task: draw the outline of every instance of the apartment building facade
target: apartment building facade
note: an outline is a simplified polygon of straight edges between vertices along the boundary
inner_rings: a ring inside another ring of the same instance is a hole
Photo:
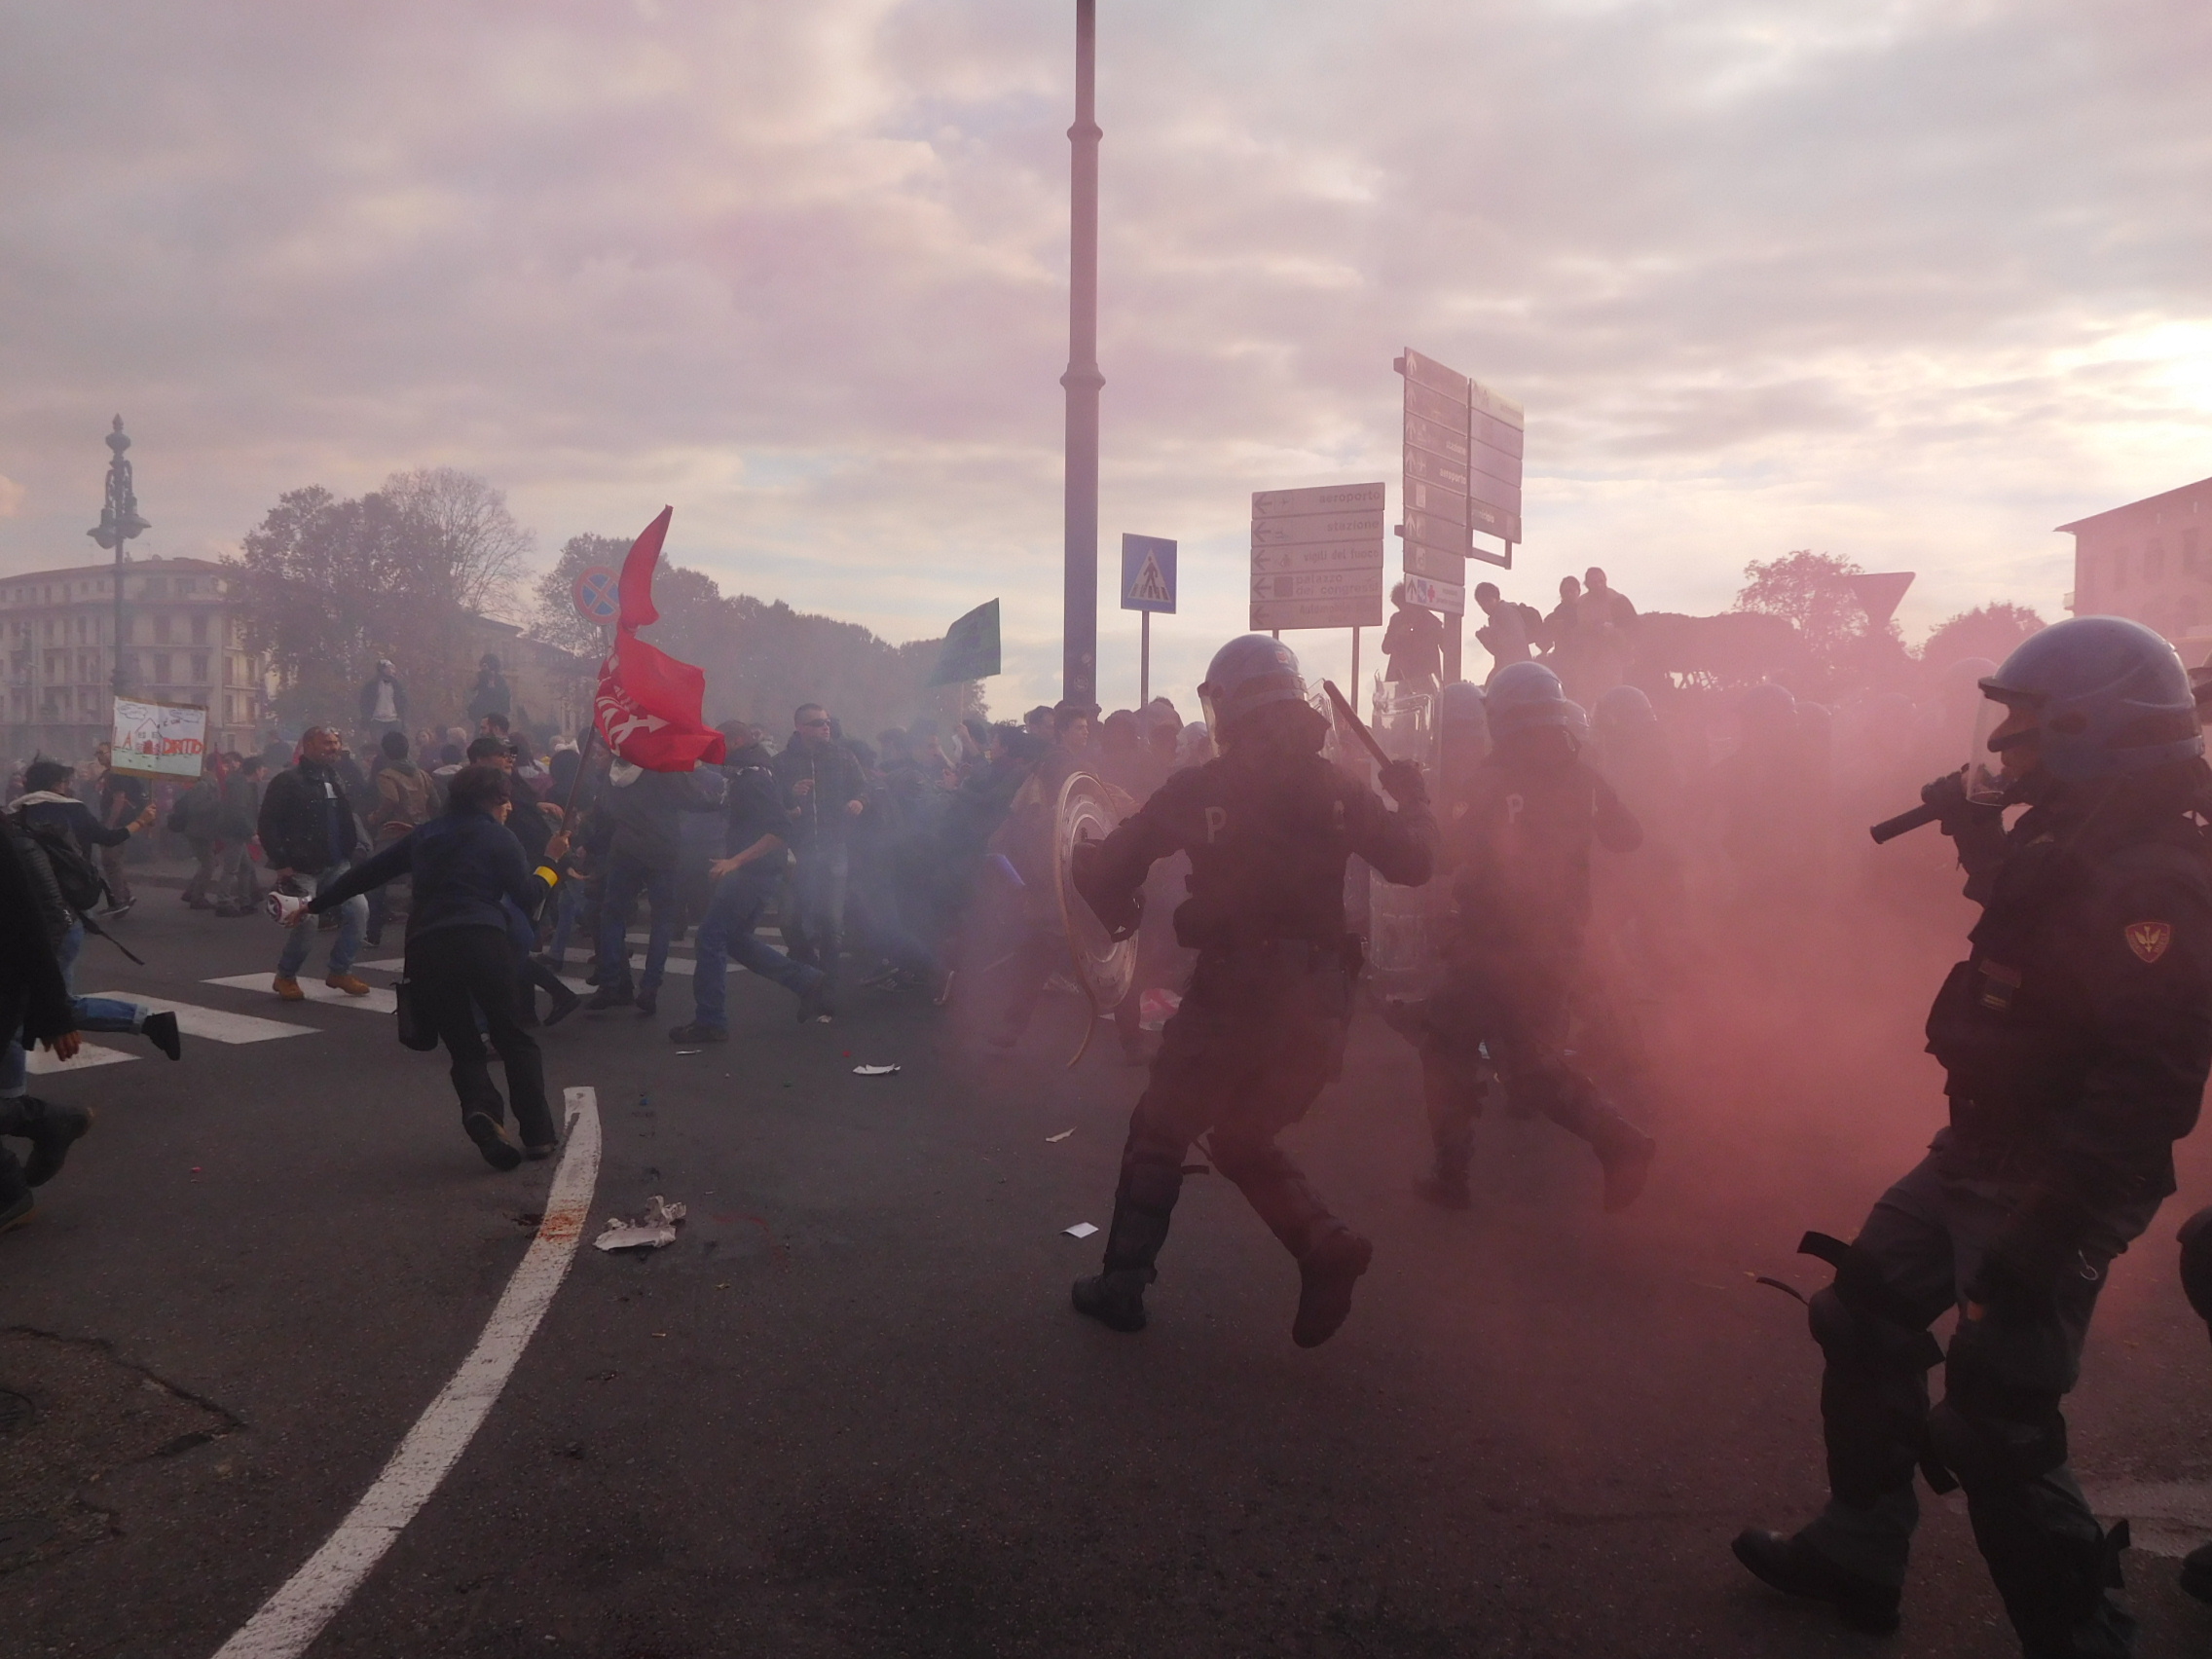
[[[2120,615],[2145,623],[2174,642],[2193,664],[2201,660],[2212,642],[2212,477],[2056,527],[2075,536],[2075,580],[2066,606],[2075,614]]]

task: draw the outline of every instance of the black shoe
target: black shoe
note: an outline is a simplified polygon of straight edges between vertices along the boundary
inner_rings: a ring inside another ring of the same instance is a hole
[[[1076,1310],[1119,1332],[1133,1333],[1146,1329],[1147,1317],[1143,1304],[1144,1274],[1137,1270],[1122,1270],[1078,1278],[1072,1285],[1071,1300]]]
[[[585,999],[564,985],[553,1000],[542,1023],[548,1027],[559,1024],[584,1005]]]
[[[1651,1138],[1623,1121],[1596,1147],[1604,1178],[1604,1209],[1608,1213],[1618,1212],[1632,1204],[1644,1189],[1657,1146]]]
[[[1295,1345],[1310,1348],[1326,1342],[1342,1325],[1350,1311],[1352,1292],[1357,1278],[1367,1271],[1374,1251],[1369,1240],[1341,1227],[1334,1227],[1309,1247],[1300,1260],[1301,1295],[1292,1334]]]
[[[371,930],[364,933],[364,943],[370,947],[381,947],[382,941],[382,929],[378,930]]]
[[[558,1139],[544,1143],[526,1144],[523,1150],[524,1157],[531,1161],[542,1161],[550,1157],[560,1149]]]
[[[136,901],[134,897],[112,904],[103,911],[103,916],[108,919],[119,919],[125,916],[134,907]]]
[[[1452,1211],[1466,1211],[1470,1206],[1470,1195],[1464,1176],[1454,1177],[1438,1174],[1425,1177],[1417,1182],[1416,1191],[1423,1198],[1441,1208]]]
[[[726,1027],[712,1026],[694,1022],[673,1028],[668,1032],[669,1040],[679,1045],[697,1045],[725,1044],[730,1040]]]
[[[173,1061],[181,1058],[181,1042],[177,1018],[173,1012],[163,1012],[148,1015],[140,1031],[154,1046]]]
[[[596,962],[588,966],[584,977],[586,984],[597,988],[601,982],[601,976]]]
[[[1848,1627],[1872,1634],[1889,1634],[1899,1627],[1899,1590],[1849,1573],[1795,1538],[1753,1527],[1739,1533],[1732,1545],[1734,1555],[1758,1580],[1788,1595],[1828,1603]]]
[[[652,989],[642,989],[636,992],[634,1001],[637,1014],[641,1017],[653,1017],[657,1013],[657,988]]]
[[[592,1011],[602,1011],[612,1008],[631,1005],[635,1000],[635,993],[628,984],[602,984],[585,1006]]]
[[[476,1111],[465,1115],[462,1121],[463,1130],[478,1147],[487,1162],[501,1171],[513,1170],[522,1161],[524,1154],[505,1124],[493,1118],[486,1112]]]
[[[818,979],[799,994],[797,1019],[801,1024],[834,1016],[835,1012],[831,995],[830,978],[826,976]]]
[[[24,1103],[33,1122],[29,1137],[33,1152],[22,1167],[25,1180],[31,1188],[44,1185],[59,1171],[71,1145],[89,1130],[94,1119],[92,1109],[26,1098]]]
[[[2198,1547],[2185,1558],[2179,1579],[2180,1584],[2184,1591],[2201,1601],[2212,1604],[2212,1543]]]

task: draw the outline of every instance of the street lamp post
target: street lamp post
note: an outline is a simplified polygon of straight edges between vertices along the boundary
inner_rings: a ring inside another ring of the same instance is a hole
[[[106,476],[105,497],[99,525],[87,533],[100,547],[114,552],[112,695],[119,699],[128,685],[125,665],[125,568],[128,558],[126,543],[151,527],[138,513],[132,482],[132,467],[126,455],[132,441],[125,434],[123,419],[118,413],[105,441],[113,456]]]
[[[1065,387],[1063,696],[1071,702],[1088,705],[1096,701],[1099,398],[1104,382],[1096,361],[1097,313],[1097,160],[1101,131],[1094,120],[1095,0],[1077,0],[1076,118],[1068,132],[1071,144],[1070,362],[1060,384]]]

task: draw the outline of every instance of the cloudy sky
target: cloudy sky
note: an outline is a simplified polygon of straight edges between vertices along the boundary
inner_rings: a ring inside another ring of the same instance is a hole
[[[1901,614],[1909,635],[1989,597],[2055,611],[2071,571],[2057,522],[2212,474],[2212,124],[2204,119],[2212,8],[2185,0],[1101,0],[1103,567],[1125,530],[1182,540],[1184,612],[1158,625],[1156,680],[1184,686],[1242,616],[1250,491],[1397,477],[1398,350],[1412,344],[1528,405],[1529,540],[1511,585],[1532,601],[1592,561],[1647,608],[1720,608],[1751,560],[1808,545],[1921,576]],[[79,561],[97,511],[108,416],[128,417],[151,553],[229,549],[287,487],[364,491],[395,468],[451,463],[500,484],[547,557],[571,533],[629,534],[673,501],[672,554],[737,588],[922,638],[985,597],[1006,600],[1010,678],[992,688],[1001,709],[1053,693],[1058,664],[1059,458],[1073,6],[1066,0],[448,0],[360,7],[24,0],[0,28],[0,572]],[[1134,697],[1134,616],[1102,608],[1104,701]],[[1343,635],[1308,635],[1322,668],[1342,669]]]

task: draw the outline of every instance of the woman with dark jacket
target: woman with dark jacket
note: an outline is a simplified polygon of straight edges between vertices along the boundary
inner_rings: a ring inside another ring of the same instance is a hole
[[[448,786],[446,811],[323,888],[291,920],[291,926],[403,873],[412,875],[414,892],[405,943],[405,976],[452,1058],[451,1076],[461,1105],[463,1129],[495,1168],[513,1169],[524,1158],[542,1159],[556,1150],[559,1137],[546,1098],[539,1047],[518,1020],[518,964],[505,901],[532,916],[559,883],[558,861],[568,852],[568,836],[556,833],[545,846],[548,862],[533,870],[506,821],[512,805],[507,775],[497,767],[478,763],[457,773]],[[485,1047],[475,1019],[479,1008],[504,1068],[520,1144],[506,1124],[505,1103],[491,1079]]]

